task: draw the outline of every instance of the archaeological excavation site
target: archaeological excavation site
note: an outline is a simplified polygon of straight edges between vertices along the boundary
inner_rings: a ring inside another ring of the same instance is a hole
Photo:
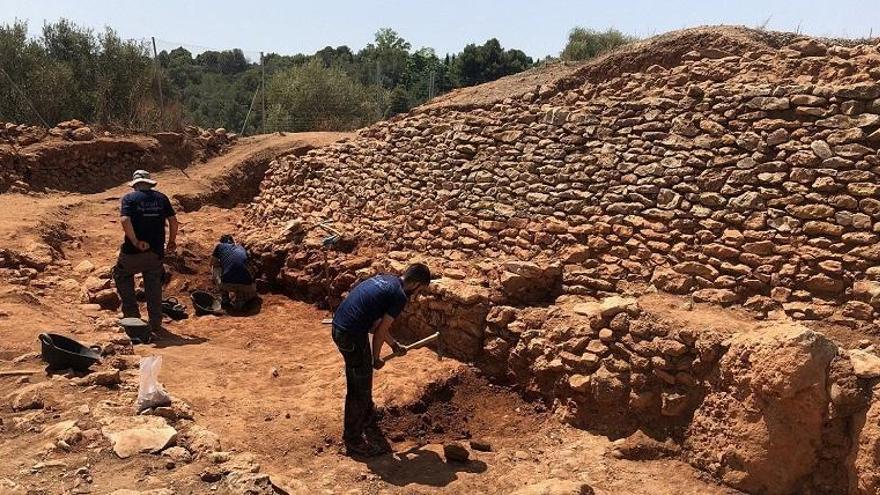
[[[880,495],[880,110],[880,44],[732,27],[703,27],[671,32],[622,47],[585,63],[555,63],[441,95],[404,113],[351,132],[274,133],[242,137],[223,129],[135,134],[70,121],[47,128],[0,124],[0,464],[0,494],[493,494],[538,495],[637,494]],[[389,451],[363,460],[346,454],[341,433],[346,374],[328,322],[354,286],[378,273],[402,274],[413,262],[428,265],[434,280],[395,319],[390,333],[405,345],[439,333],[431,344],[390,360],[373,374],[376,427]],[[148,170],[174,206],[180,226],[176,249],[164,257],[165,293],[187,306],[188,319],[166,319],[157,340],[137,346],[120,326],[120,299],[113,280],[122,232],[118,203],[135,169]],[[261,305],[249,314],[197,314],[190,293],[212,288],[211,252],[225,233],[246,247],[255,268]],[[72,337],[101,358],[87,369],[53,369],[38,336],[48,333]],[[166,404],[137,410],[147,357],[162,357],[158,380],[171,399]]]

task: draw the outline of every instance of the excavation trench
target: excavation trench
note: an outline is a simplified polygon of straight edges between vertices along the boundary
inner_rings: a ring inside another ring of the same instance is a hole
[[[853,439],[866,435],[857,428],[869,407],[870,380],[854,373],[848,352],[823,335],[790,321],[762,322],[745,313],[691,302],[675,295],[590,297],[566,294],[547,300],[534,295],[558,284],[558,272],[539,265],[506,263],[498,285],[493,279],[443,277],[433,282],[428,292],[409,304],[393,330],[400,339],[409,343],[439,331],[440,339],[432,351],[474,366],[480,375],[467,374],[430,384],[418,399],[388,410],[381,423],[389,439],[406,444],[420,445],[478,438],[486,433],[481,428],[489,418],[501,418],[526,400],[530,411],[547,410],[574,427],[609,438],[638,443],[637,432],[672,443],[673,448],[654,448],[697,466],[727,484],[750,493],[774,493],[842,491],[859,475],[853,461],[861,447]],[[317,295],[311,302],[339,301],[345,290],[373,272],[400,272],[411,261],[425,261],[433,267],[440,263],[429,258],[377,252],[369,243],[358,244],[351,253],[314,247],[315,232],[304,229],[293,242],[300,246],[278,264],[275,278],[267,282],[290,296]],[[774,468],[782,456],[790,459],[785,469]]]

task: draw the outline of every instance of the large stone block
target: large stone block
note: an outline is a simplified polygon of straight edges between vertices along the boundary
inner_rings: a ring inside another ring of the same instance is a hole
[[[837,353],[835,345],[825,337],[799,325],[785,324],[736,335],[731,339],[729,349],[719,362],[720,376],[697,411],[686,435],[686,449],[691,463],[715,474],[727,484],[750,493],[779,494],[798,493],[801,485],[818,466],[823,438],[823,427],[829,400],[826,384],[828,365]]]

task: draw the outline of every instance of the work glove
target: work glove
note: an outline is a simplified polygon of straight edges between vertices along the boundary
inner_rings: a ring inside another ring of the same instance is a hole
[[[399,356],[403,356],[407,354],[407,349],[398,342],[394,341],[391,347],[395,355]]]
[[[373,360],[373,368],[376,370],[380,370],[385,364],[385,362],[380,358],[378,358]]]

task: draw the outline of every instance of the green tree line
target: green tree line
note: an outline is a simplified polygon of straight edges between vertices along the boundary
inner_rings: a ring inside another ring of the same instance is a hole
[[[0,27],[0,121],[50,124],[75,118],[96,124],[145,129],[169,129],[191,124],[207,127],[224,127],[234,132],[260,133],[265,116],[266,131],[342,130],[356,128],[404,111],[452,89],[484,83],[534,67],[535,61],[520,50],[504,48],[497,39],[465,46],[459,53],[439,57],[432,48],[416,49],[391,28],[379,29],[373,42],[356,52],[347,46],[326,47],[313,54],[284,55],[270,52],[260,60],[249,60],[240,49],[193,53],[182,47],[160,52],[154,61],[151,49],[145,42],[121,39],[110,27],[99,33],[63,20],[45,25],[37,36],[30,36],[27,24],[18,21]],[[575,28],[561,57],[572,61],[588,58],[629,37],[608,41],[609,34]],[[265,92],[259,92],[263,70],[266,74]],[[594,44],[586,43],[583,36],[600,38]]]

